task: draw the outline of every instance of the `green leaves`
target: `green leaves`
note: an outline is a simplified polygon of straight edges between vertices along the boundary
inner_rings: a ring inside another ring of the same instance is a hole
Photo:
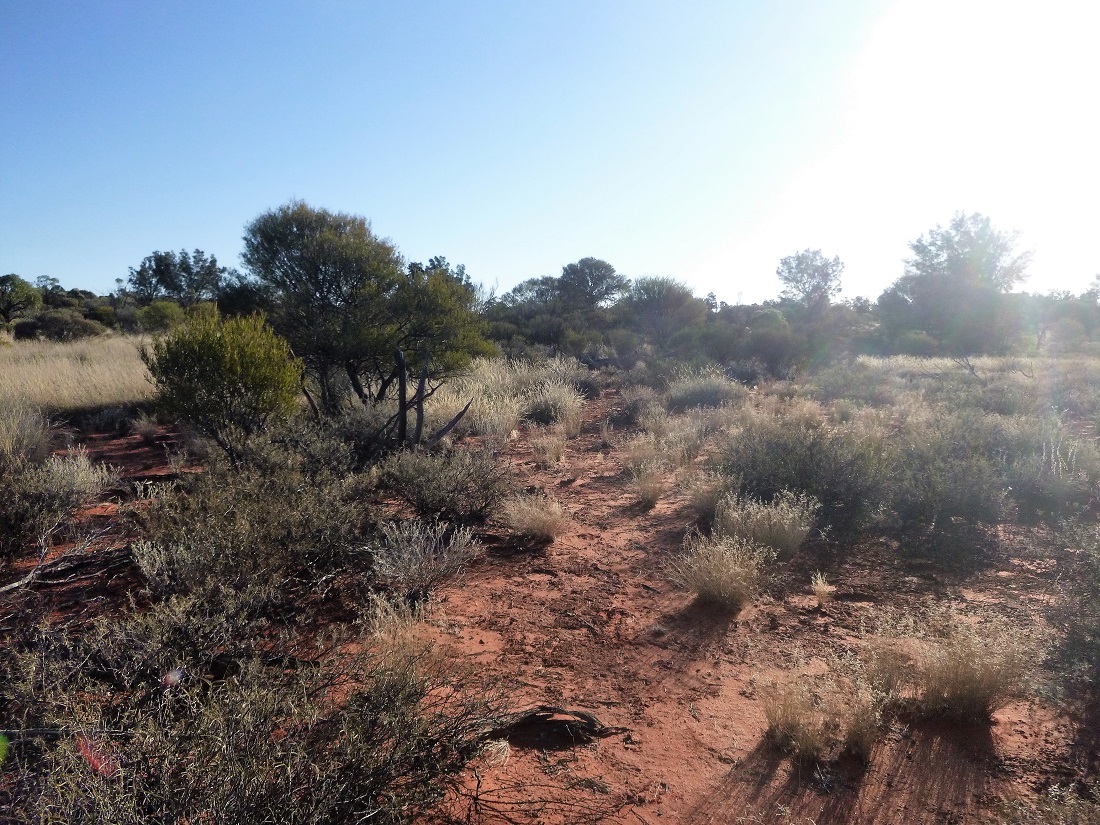
[[[216,313],[194,315],[187,323],[154,342],[151,348],[142,350],[142,357],[158,390],[158,401],[165,410],[212,439],[233,457],[237,457],[249,438],[265,427],[270,420],[287,416],[295,409],[302,370],[302,363],[292,355],[289,345],[269,328],[261,315],[222,320]]]

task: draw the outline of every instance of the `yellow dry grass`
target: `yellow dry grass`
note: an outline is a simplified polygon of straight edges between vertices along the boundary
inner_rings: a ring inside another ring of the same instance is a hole
[[[153,389],[139,354],[142,337],[104,336],[73,342],[16,342],[0,346],[0,407],[22,402],[53,412],[84,410],[144,401],[152,397]]]

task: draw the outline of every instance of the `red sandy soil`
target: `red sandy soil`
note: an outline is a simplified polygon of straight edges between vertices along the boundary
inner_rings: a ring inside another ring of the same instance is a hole
[[[525,432],[505,452],[523,487],[539,489],[558,499],[573,517],[569,533],[543,549],[517,548],[491,527],[485,533],[486,552],[461,579],[441,592],[432,617],[432,634],[492,680],[507,687],[516,707],[547,705],[588,712],[620,732],[584,745],[537,730],[516,738],[505,762],[475,764],[466,779],[480,793],[482,822],[508,822],[524,811],[531,823],[579,823],[601,816],[608,823],[948,823],[985,821],[999,801],[1032,797],[1043,788],[1094,773],[1100,760],[1086,721],[1040,697],[998,711],[991,727],[952,722],[894,722],[879,740],[867,765],[848,757],[817,769],[798,764],[766,739],[760,685],[798,672],[824,672],[824,656],[850,648],[862,625],[888,607],[904,608],[942,599],[997,605],[1035,615],[1057,595],[1058,564],[1028,552],[1028,534],[1007,535],[980,573],[953,574],[925,561],[902,562],[888,545],[874,541],[839,554],[834,546],[810,543],[786,566],[774,591],[732,617],[697,607],[689,594],[669,583],[663,569],[693,523],[684,498],[672,491],[648,512],[637,503],[615,447],[601,444],[600,426],[617,399],[609,392],[589,404],[583,433],[569,443],[563,464],[551,471],[536,469]],[[86,442],[91,457],[115,466],[123,480],[152,480],[170,473],[165,446],[170,436],[162,432],[152,445],[137,438],[93,437]],[[35,595],[74,619],[124,603],[126,591],[138,587],[134,573],[114,571],[104,581],[88,578]],[[836,586],[835,599],[820,610],[807,589],[811,572],[822,569]],[[110,524],[118,504],[107,503],[84,515]],[[105,541],[126,539],[107,530]]]

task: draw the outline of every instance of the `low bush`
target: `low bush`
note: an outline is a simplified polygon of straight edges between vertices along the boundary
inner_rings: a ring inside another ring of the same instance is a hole
[[[684,372],[670,383],[666,396],[666,407],[671,412],[678,412],[697,407],[717,407],[742,401],[747,397],[748,392],[744,386],[728,378],[720,369],[712,367],[693,371]]]
[[[737,611],[758,593],[766,579],[769,566],[775,557],[773,552],[741,537],[725,535],[704,537],[694,533],[687,541],[684,554],[672,562],[669,567],[670,578],[676,583],[694,592],[701,603],[714,605],[730,611]]]
[[[807,537],[814,525],[820,505],[812,496],[783,490],[769,504],[744,496],[730,495],[719,501],[716,507],[713,528],[718,533],[742,537],[786,555],[793,554]]]
[[[889,446],[890,475],[889,506],[903,532],[947,526],[955,517],[971,523],[995,523],[1003,518],[1007,501],[1007,485],[993,457],[995,431],[990,420],[968,411],[961,413],[914,414],[904,422]]]
[[[487,451],[447,450],[439,452],[405,452],[394,454],[381,465],[381,483],[391,489],[413,507],[419,515],[463,521],[482,518],[508,494],[510,481],[508,471]]]
[[[728,436],[713,464],[716,470],[730,477],[741,479],[735,493],[770,502],[785,491],[811,496],[820,502],[816,527],[831,527],[841,532],[857,531],[878,514],[883,499],[882,492],[885,468],[879,447],[852,428],[811,427],[795,425],[781,417],[757,413],[747,417],[743,426]]]
[[[433,591],[460,572],[469,560],[478,550],[478,543],[467,528],[454,528],[439,522],[431,523],[416,518],[379,524],[381,537],[374,547],[374,571],[386,584],[388,589],[412,604],[424,602]]]
[[[290,473],[269,475],[251,470],[230,472],[214,470],[173,489],[133,515],[146,539],[133,545],[134,558],[155,598],[204,594],[214,603],[230,592],[252,615],[264,616],[285,605],[302,604],[339,571],[368,573],[372,555],[365,539],[370,531],[370,516],[356,479],[306,478]]]
[[[424,646],[372,646],[355,653],[341,652],[334,643],[324,660],[305,659],[291,648],[280,650],[269,638],[254,649],[197,650],[187,634],[164,631],[156,625],[173,623],[167,605],[113,624],[103,619],[87,633],[67,635],[55,630],[37,639],[33,651],[7,657],[2,667],[9,726],[52,732],[48,738],[23,739],[4,765],[11,794],[8,810],[17,821],[142,823],[153,822],[269,822],[308,823],[368,821],[395,825],[424,817],[461,783],[461,773],[501,718],[499,693]]]

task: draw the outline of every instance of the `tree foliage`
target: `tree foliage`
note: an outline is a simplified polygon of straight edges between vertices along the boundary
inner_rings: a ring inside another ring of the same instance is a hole
[[[781,297],[801,304],[813,315],[817,315],[841,290],[841,276],[845,266],[838,257],[826,258],[820,250],[807,249],[794,255],[782,258],[776,273],[784,287]]]
[[[14,273],[0,276],[0,322],[7,324],[11,323],[18,317],[32,313],[42,306],[42,297],[40,292],[32,285]]]
[[[394,350],[405,350],[409,367],[417,371],[428,365],[432,377],[440,377],[466,364],[472,356],[492,351],[482,336],[476,291],[463,271],[452,271],[442,258],[407,267],[393,243],[376,237],[365,217],[314,208],[299,200],[262,214],[245,228],[243,262],[273,302],[272,324],[285,336],[319,385],[324,408],[335,412],[348,385],[364,402],[384,392],[394,371]]]
[[[182,250],[178,253],[157,251],[146,257],[137,269],[131,267],[128,282],[130,292],[139,303],[146,305],[156,300],[172,300],[185,307],[204,301],[215,300],[230,275],[229,269],[219,266],[215,256],[207,254],[196,248],[192,253]]]
[[[939,354],[956,356],[1007,351],[1021,331],[1021,321],[1015,305],[1005,294],[1025,277],[1031,253],[1015,253],[1016,234],[997,231],[985,215],[958,213],[947,228],[939,226],[909,245],[915,256],[906,261],[906,273],[879,298],[876,308],[884,333],[895,342],[922,334],[931,337]]]

